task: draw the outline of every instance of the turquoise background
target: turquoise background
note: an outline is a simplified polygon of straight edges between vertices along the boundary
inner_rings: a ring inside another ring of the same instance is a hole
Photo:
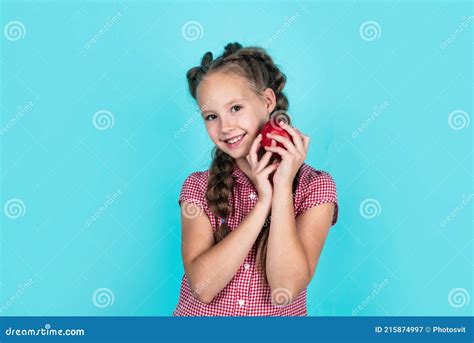
[[[177,200],[183,181],[191,172],[208,169],[212,144],[196,111],[198,107],[188,93],[185,74],[208,50],[219,56],[228,42],[265,46],[288,77],[286,89],[294,125],[312,138],[306,163],[331,174],[338,185],[339,220],[331,230],[308,293],[309,316],[432,315],[463,316],[473,314],[473,252],[472,115],[473,7],[469,1],[368,1],[224,2],[218,1],[164,2],[136,1],[3,1],[1,7],[1,172],[2,178],[0,315],[70,316],[170,315],[176,304],[183,270],[180,253],[180,211]],[[7,30],[13,20],[21,23],[19,38]],[[109,121],[93,123],[94,114],[104,109]],[[375,31],[360,29],[370,21],[376,22]],[[183,29],[192,21],[198,22],[196,31]]]

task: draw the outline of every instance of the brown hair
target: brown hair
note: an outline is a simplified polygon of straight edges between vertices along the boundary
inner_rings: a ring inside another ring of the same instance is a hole
[[[204,76],[216,71],[227,72],[232,72],[247,79],[253,91],[260,96],[266,88],[270,88],[274,91],[276,98],[276,105],[274,111],[287,111],[289,106],[287,98],[282,91],[286,83],[286,77],[275,64],[272,59],[263,48],[252,46],[243,48],[241,44],[236,42],[227,44],[222,55],[213,60],[213,54],[209,51],[204,54],[201,60],[201,65],[188,70],[187,75],[189,90],[193,98],[197,100],[196,95],[197,88]],[[217,216],[224,219],[232,212],[234,207],[228,202],[233,190],[234,180],[232,176],[232,170],[236,164],[236,160],[215,146],[212,152],[212,161],[209,171],[209,176],[206,197],[211,212]],[[266,275],[266,253],[271,216],[268,216],[257,239],[261,254],[263,275],[266,283],[268,283]],[[231,231],[226,222],[221,221],[214,235],[216,244],[226,237]],[[293,182],[293,195],[296,188],[299,170]]]

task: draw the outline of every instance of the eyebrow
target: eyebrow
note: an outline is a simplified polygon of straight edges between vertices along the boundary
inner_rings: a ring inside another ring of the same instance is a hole
[[[243,98],[239,98],[241,99],[235,99],[228,102],[223,106],[227,106],[233,103],[240,102],[246,100]],[[211,112],[216,112],[212,110],[206,110],[201,112],[201,116],[204,116],[206,113]]]

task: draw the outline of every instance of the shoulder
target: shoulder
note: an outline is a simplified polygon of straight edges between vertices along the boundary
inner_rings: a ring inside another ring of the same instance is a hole
[[[205,170],[207,171],[199,171],[193,172],[187,176],[184,182],[184,184],[188,184],[207,187],[208,177],[209,175],[209,171]]]
[[[333,193],[333,195],[336,195],[336,184],[331,174],[327,172],[322,170],[318,170],[311,166],[306,164],[303,164],[300,172],[299,187],[304,193],[311,192],[326,192]]]
[[[332,176],[328,172],[316,169],[304,163],[301,168],[296,197],[295,198],[295,215],[297,216],[311,207],[326,203],[335,203],[335,209],[332,221],[332,226],[336,223],[338,216],[338,205],[336,184]]]
[[[204,207],[204,199],[208,181],[208,171],[196,171],[188,175],[183,182],[179,198],[179,203],[184,200],[191,202],[197,203]]]

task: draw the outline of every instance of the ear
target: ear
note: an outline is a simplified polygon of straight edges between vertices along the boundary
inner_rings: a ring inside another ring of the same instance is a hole
[[[263,93],[263,100],[264,100],[267,112],[267,113],[271,113],[274,109],[276,106],[276,97],[274,91],[270,88],[266,88]]]

